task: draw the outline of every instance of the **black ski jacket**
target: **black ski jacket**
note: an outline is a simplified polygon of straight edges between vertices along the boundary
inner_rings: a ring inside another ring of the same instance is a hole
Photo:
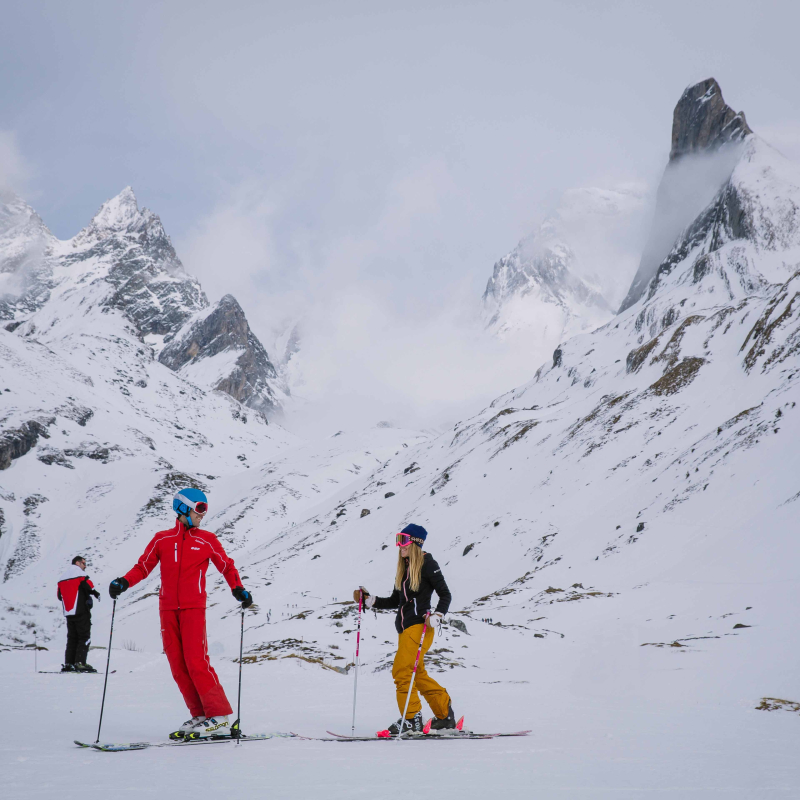
[[[388,598],[376,597],[373,607],[377,609],[397,609],[395,624],[398,634],[410,627],[424,622],[425,614],[431,609],[431,598],[433,590],[437,593],[439,600],[435,610],[443,614],[448,611],[452,597],[439,566],[430,553],[425,553],[419,589],[415,592],[410,589],[407,567],[400,589],[395,589]]]

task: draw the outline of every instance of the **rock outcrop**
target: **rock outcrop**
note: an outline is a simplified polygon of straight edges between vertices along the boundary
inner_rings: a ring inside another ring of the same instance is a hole
[[[619,311],[624,311],[641,298],[683,229],[695,220],[728,179],[738,159],[741,145],[752,133],[743,112],[736,112],[725,103],[719,85],[715,79],[709,78],[686,89],[674,109],[670,157],[657,193],[653,226],[636,274]]]
[[[115,290],[105,301],[106,305],[121,310],[134,324],[142,336],[174,334],[193,313],[208,307],[208,301],[197,280],[186,273],[158,216],[145,207],[139,210],[133,190],[127,186],[119,195],[103,204],[88,226],[71,241],[71,247],[65,259],[68,263],[95,258],[111,263],[105,277]]]
[[[17,428],[4,429],[0,437],[0,470],[7,469],[13,460],[26,454],[37,444],[40,437],[49,438],[47,427],[55,422],[55,416],[47,419],[35,419],[27,421]]]
[[[245,405],[265,413],[275,411],[280,405],[275,388],[278,377],[266,351],[250,328],[242,308],[232,295],[226,295],[212,308],[194,317],[166,343],[158,359],[171,369],[193,377],[200,370],[212,378],[214,388],[227,393]],[[236,360],[231,365],[231,356]]]

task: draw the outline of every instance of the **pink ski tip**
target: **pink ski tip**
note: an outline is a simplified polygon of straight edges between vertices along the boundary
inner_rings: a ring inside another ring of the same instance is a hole
[[[391,735],[388,729],[380,731],[375,735],[379,738],[391,738]]]
[[[458,721],[456,724],[456,729],[460,731],[463,729],[464,721],[464,717],[462,716]]]
[[[431,726],[433,718],[430,718],[424,726],[422,730],[423,734],[428,734],[431,728]]]

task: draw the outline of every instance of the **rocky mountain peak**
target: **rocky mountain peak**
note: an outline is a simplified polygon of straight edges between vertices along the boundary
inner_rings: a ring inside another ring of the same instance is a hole
[[[72,241],[75,246],[91,245],[112,238],[128,235],[140,237],[145,234],[148,240],[170,242],[159,217],[147,208],[140,209],[133,189],[128,185],[116,196],[106,201],[94,216],[87,227],[82,230]]]
[[[741,140],[752,132],[746,121],[744,112],[736,112],[724,102],[720,86],[714,78],[710,78],[687,87],[674,109],[670,157],[671,161],[689,153],[698,153],[712,151],[728,142]]]
[[[229,293],[213,306],[196,314],[173,336],[166,339],[164,348],[159,355],[159,361],[174,371],[194,379],[198,370],[215,389],[225,392],[245,405],[267,414],[276,411],[282,404],[278,396],[286,392],[264,347],[251,330],[243,310],[235,298]],[[196,366],[203,361],[202,367]]]
[[[638,270],[619,311],[625,311],[642,297],[684,229],[692,223],[714,199],[729,179],[740,158],[745,139],[753,135],[742,112],[737,113],[724,102],[719,85],[715,79],[710,78],[686,88],[674,109],[670,157],[657,191],[655,212],[649,237],[642,254]]]

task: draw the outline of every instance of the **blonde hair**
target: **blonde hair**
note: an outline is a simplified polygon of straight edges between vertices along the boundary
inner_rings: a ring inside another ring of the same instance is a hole
[[[419,590],[421,579],[421,573],[424,560],[424,552],[417,544],[412,542],[409,546],[409,556],[407,560],[398,551],[398,562],[395,580],[395,588],[400,591],[406,572],[406,568],[408,571],[410,589],[415,592]]]

